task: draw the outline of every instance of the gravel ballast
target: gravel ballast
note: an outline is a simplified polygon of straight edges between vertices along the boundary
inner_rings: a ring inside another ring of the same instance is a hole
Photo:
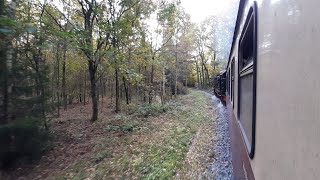
[[[213,104],[213,110],[216,115],[217,115],[215,120],[214,118],[214,124],[215,136],[213,144],[213,151],[214,157],[212,158],[212,162],[209,166],[209,170],[211,170],[214,177],[214,179],[221,180],[226,180],[233,179],[232,177],[233,171],[232,164],[231,149],[230,142],[229,127],[226,108],[216,96],[207,93],[207,95],[211,97]]]

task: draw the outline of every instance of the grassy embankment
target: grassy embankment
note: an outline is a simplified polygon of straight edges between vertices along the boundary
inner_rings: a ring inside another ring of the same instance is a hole
[[[197,179],[202,176],[212,176],[207,171],[206,167],[213,156],[211,150],[214,134],[212,124],[214,114],[212,108],[211,100],[201,92],[191,89],[188,95],[179,96],[175,102],[171,102],[164,106],[156,105],[136,108],[132,108],[128,113],[114,116],[107,123],[100,122],[99,126],[103,129],[102,135],[95,135],[90,141],[93,147],[85,157],[81,158],[57,174],[49,175],[49,178],[60,179],[166,179]]]

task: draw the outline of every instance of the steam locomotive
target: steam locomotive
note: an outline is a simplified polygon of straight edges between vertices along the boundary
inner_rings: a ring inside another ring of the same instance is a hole
[[[213,91],[215,95],[219,98],[224,102],[226,102],[226,72],[223,72],[215,76],[213,83],[214,87]]]

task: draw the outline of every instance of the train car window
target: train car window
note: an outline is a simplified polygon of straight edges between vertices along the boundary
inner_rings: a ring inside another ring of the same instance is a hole
[[[235,58],[233,58],[231,64],[231,98],[232,104],[234,101],[233,99],[234,95],[234,87],[235,73],[235,69],[234,64]]]
[[[255,121],[256,87],[256,77],[257,43],[257,31],[256,26],[257,22],[256,9],[257,9],[255,3],[250,9],[247,16],[242,33],[241,34],[239,44],[239,49],[238,56],[239,54],[238,69],[238,118],[240,122],[240,125],[250,158],[253,158],[254,154],[255,138]]]
[[[228,95],[230,96],[231,82],[231,72],[229,67],[228,76]]]
[[[227,70],[226,77],[226,91],[228,95],[229,93],[229,70]]]

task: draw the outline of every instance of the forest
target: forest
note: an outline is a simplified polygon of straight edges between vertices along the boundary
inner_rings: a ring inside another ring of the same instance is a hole
[[[196,89],[210,90],[213,78],[223,66],[217,58],[216,30],[217,22],[214,17],[208,18],[200,24],[194,24],[178,0],[167,1],[159,0],[0,0],[0,134],[0,169],[4,169],[3,177],[8,179],[25,174],[34,164],[48,162],[44,157],[50,157],[59,147],[72,148],[78,138],[83,143],[91,143],[79,151],[73,150],[72,154],[86,155],[88,150],[93,153],[95,163],[101,166],[101,161],[111,162],[116,156],[106,149],[111,148],[121,141],[113,138],[120,137],[133,138],[135,133],[144,131],[142,127],[154,128],[149,133],[156,133],[155,121],[145,119],[158,119],[183,116],[185,122],[173,121],[184,127],[176,132],[189,132],[188,136],[182,138],[189,142],[205,120],[200,121],[207,112],[195,112],[194,108],[209,108],[206,101]],[[174,166],[169,165],[170,173],[159,174],[159,170],[144,168],[134,164],[125,166],[126,162],[122,158],[129,154],[122,154],[120,159],[122,169],[112,168],[107,172],[100,173],[107,179],[118,179],[114,174],[122,172],[124,166],[130,173],[121,177],[130,177],[156,179],[163,177],[165,179],[177,175],[176,169],[183,158],[174,160]],[[94,137],[109,139],[107,147],[96,150],[92,146],[96,147],[101,141],[93,144],[89,141]],[[69,173],[71,179],[77,176],[86,177],[81,171],[91,165],[85,164],[74,173]],[[27,179],[42,179],[49,176],[48,173],[39,177],[26,174]],[[192,115],[199,116],[197,120],[188,120]],[[22,172],[12,175],[19,166]],[[55,169],[56,173],[71,166]],[[184,157],[187,151],[182,148],[181,153]],[[184,142],[183,147],[187,148],[190,143]],[[195,98],[194,103],[187,98]],[[77,138],[71,133],[78,133]],[[173,137],[159,136],[169,139]],[[147,160],[140,164],[148,164]],[[67,174],[60,174],[62,178]],[[131,144],[125,141],[126,146]],[[61,165],[57,163],[55,168]],[[100,168],[95,167],[94,171]],[[158,163],[149,159],[153,163]]]

